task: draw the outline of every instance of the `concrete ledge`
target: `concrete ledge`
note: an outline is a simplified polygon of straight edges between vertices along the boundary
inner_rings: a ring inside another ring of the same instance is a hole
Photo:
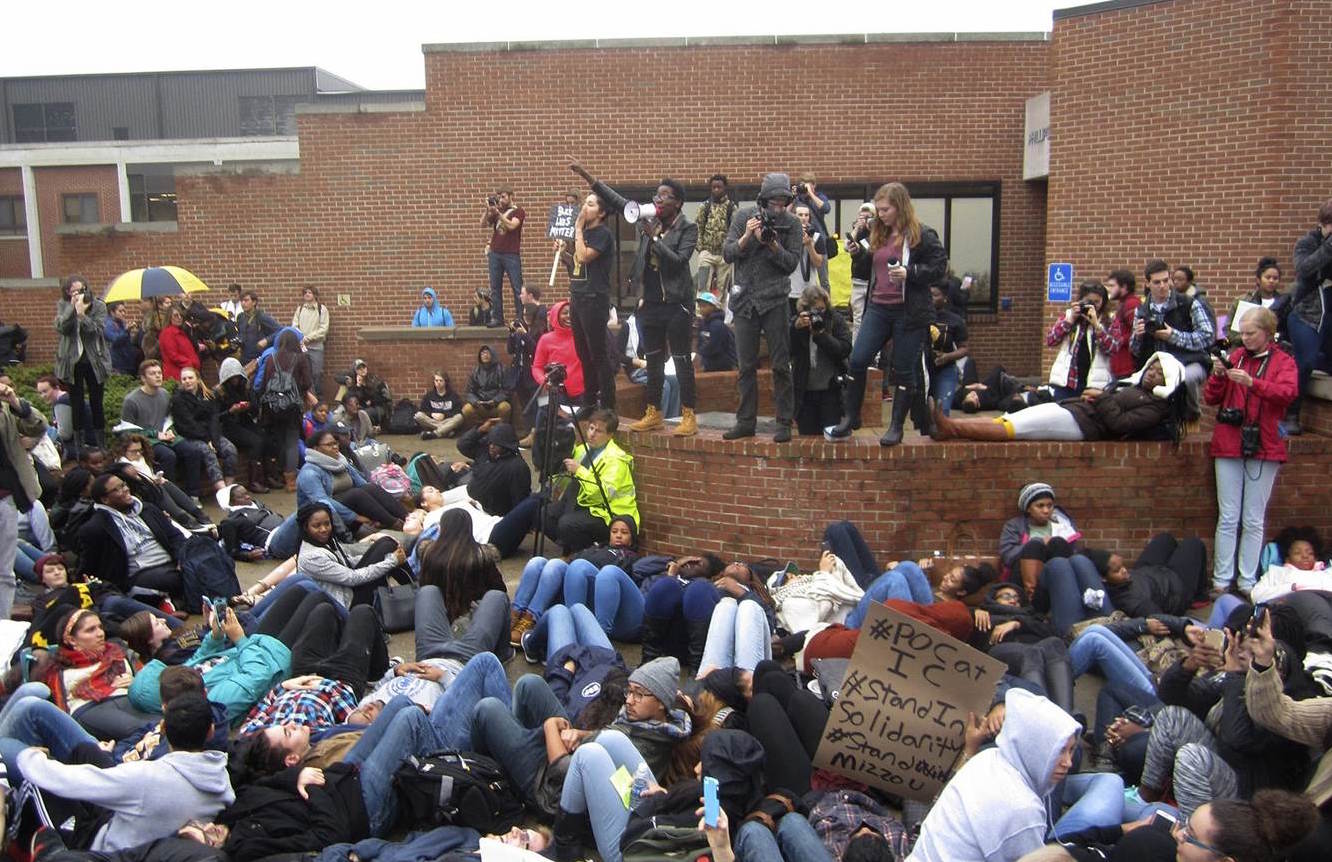
[[[415,341],[452,341],[456,340],[504,343],[507,339],[508,333],[507,328],[494,328],[467,326],[439,327],[405,327],[364,327],[357,331],[357,339],[361,341],[374,342]]]
[[[411,113],[424,112],[426,108],[424,101],[405,101],[401,102],[350,102],[301,104],[296,106],[295,111],[297,115],[373,114],[382,113]]]
[[[666,37],[488,42],[433,43],[421,45],[423,53],[499,53],[517,51],[608,49],[629,49],[675,47],[827,45],[856,45],[890,43],[970,42],[994,41],[1015,42],[1045,42],[1050,38],[1047,32],[939,32],[935,33],[798,34]]]
[[[62,279],[57,278],[0,278],[0,290],[14,290],[59,288]]]
[[[161,234],[178,232],[178,221],[154,221],[156,222],[84,224],[58,225],[55,231],[57,235],[70,236],[105,235],[109,236],[117,234]]]

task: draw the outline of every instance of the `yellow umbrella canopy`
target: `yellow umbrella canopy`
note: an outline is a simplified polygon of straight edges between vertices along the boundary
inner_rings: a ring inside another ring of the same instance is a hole
[[[103,298],[108,303],[135,300],[152,297],[183,294],[210,290],[208,286],[199,278],[187,270],[177,266],[163,266],[131,270],[114,279]]]

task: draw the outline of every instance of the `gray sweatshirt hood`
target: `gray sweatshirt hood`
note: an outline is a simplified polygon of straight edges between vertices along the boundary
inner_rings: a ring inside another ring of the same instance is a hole
[[[757,200],[761,204],[774,197],[782,197],[791,198],[791,183],[788,173],[769,173],[764,176]]]
[[[1006,693],[1004,725],[997,739],[997,747],[1005,760],[1024,777],[1025,781],[1038,796],[1045,797],[1053,790],[1054,785],[1049,779],[1067,739],[1079,732],[1080,724],[1050,700],[1021,689],[1013,688]]]
[[[169,752],[161,758],[162,762],[168,765],[200,793],[230,795],[234,801],[231,784],[227,768],[227,755],[222,752],[209,750],[198,752]]]

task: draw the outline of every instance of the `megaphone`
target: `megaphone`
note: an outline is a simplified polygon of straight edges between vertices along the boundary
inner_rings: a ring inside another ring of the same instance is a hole
[[[628,200],[603,182],[597,179],[592,185],[593,190],[607,202],[612,209],[619,209],[627,223],[633,224],[642,219],[651,219],[656,217],[656,208],[654,203],[640,204],[634,201]]]

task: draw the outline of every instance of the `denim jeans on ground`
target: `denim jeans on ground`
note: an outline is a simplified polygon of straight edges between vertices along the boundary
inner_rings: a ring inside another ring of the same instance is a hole
[[[0,756],[4,761],[11,786],[17,787],[17,754],[27,747],[38,746],[47,748],[54,759],[67,763],[76,745],[84,743],[97,743],[96,738],[83,729],[73,718],[43,696],[49,694],[49,689],[39,683],[20,686],[0,715]]]
[[[792,862],[831,862],[831,855],[807,819],[796,811],[781,817],[775,834],[759,821],[752,821],[741,824],[736,832],[733,847],[737,862],[776,862],[783,859]]]
[[[543,730],[539,723],[536,727],[525,727],[515,716],[507,700],[490,697],[477,702],[473,709],[472,732],[472,747],[474,751],[491,756],[498,761],[514,783],[529,801],[533,798],[534,785],[546,758]]]
[[[734,667],[752,671],[760,661],[771,657],[770,628],[762,607],[758,602],[748,600],[738,601],[730,596],[720,600],[714,608],[700,665],[701,669],[727,668]]]
[[[849,628],[860,628],[872,605],[894,599],[928,605],[933,603],[933,594],[928,578],[918,564],[906,560],[893,569],[886,571],[872,582],[855,608],[848,614],[845,625]]]
[[[1069,647],[1069,655],[1075,680],[1093,667],[1098,668],[1107,681],[1114,682],[1130,687],[1140,693],[1155,698],[1155,691],[1150,672],[1129,646],[1104,626],[1097,624],[1088,627],[1082,631]]]
[[[1119,775],[1111,773],[1080,773],[1068,776],[1054,794],[1053,799],[1062,805],[1071,806],[1055,823],[1049,838],[1056,839],[1062,835],[1071,835],[1093,828],[1114,826],[1123,822],[1124,797],[1124,784]]]
[[[541,617],[530,636],[530,646],[536,655],[549,656],[572,644],[598,646],[607,649],[614,648],[590,610],[579,603],[571,607],[560,605],[553,606]]]
[[[540,728],[547,718],[566,715],[564,706],[544,678],[536,674],[524,674],[514,685],[512,705],[512,715],[523,728]]]
[[[1207,623],[1208,628],[1223,628],[1226,621],[1235,608],[1246,603],[1242,597],[1227,593],[1220,596],[1215,601]]]
[[[1040,586],[1045,589],[1049,599],[1051,621],[1060,636],[1067,636],[1073,625],[1091,616],[1109,615],[1114,609],[1107,590],[1099,610],[1089,610],[1083,603],[1083,593],[1089,588],[1104,590],[1104,584],[1094,565],[1088,558],[1080,554],[1075,554],[1071,557],[1050,559],[1045,565],[1040,576]]]
[[[16,550],[13,566],[14,575],[26,582],[36,584],[41,583],[36,574],[34,564],[45,553],[24,539],[17,539]]]
[[[848,521],[837,521],[829,524],[825,529],[823,538],[833,553],[841,559],[851,572],[862,589],[867,589],[882,572],[877,563],[871,550],[856,526]]]
[[[316,591],[320,589],[317,583],[306,575],[298,573],[294,573],[279,583],[254,605],[252,613],[256,619],[262,619],[264,615],[282,595],[291,590],[298,589],[310,592]],[[341,619],[345,622],[349,611],[339,603],[334,603]]]
[[[533,556],[525,565],[514,594],[513,603],[514,610],[526,610],[539,618],[552,603],[559,600],[560,591],[565,581],[566,570],[571,566],[559,558],[549,559],[539,556]]]
[[[111,616],[126,619],[139,612],[145,611],[164,620],[168,627],[174,631],[182,627],[184,623],[177,618],[162,611],[158,608],[143,603],[138,600],[118,595],[108,595],[101,600],[99,610]]]
[[[575,560],[569,565],[564,582],[564,602],[566,606],[581,604],[592,609],[603,630],[613,639],[635,641],[639,639],[643,615],[644,597],[638,586],[619,566],[609,564],[597,570],[587,560]]]
[[[625,735],[617,731],[605,731],[598,735],[596,742],[584,744],[574,752],[563,787],[560,806],[565,811],[588,814],[602,862],[621,862],[619,842],[629,818],[629,813],[619,792],[609,778],[622,765],[632,776],[645,761]]]
[[[1217,458],[1214,463],[1217,490],[1218,516],[1214,542],[1213,586],[1222,589],[1230,586],[1236,575],[1236,549],[1238,543],[1238,588],[1250,591],[1256,582],[1264,534],[1265,511],[1281,466],[1278,462],[1253,459]]]

